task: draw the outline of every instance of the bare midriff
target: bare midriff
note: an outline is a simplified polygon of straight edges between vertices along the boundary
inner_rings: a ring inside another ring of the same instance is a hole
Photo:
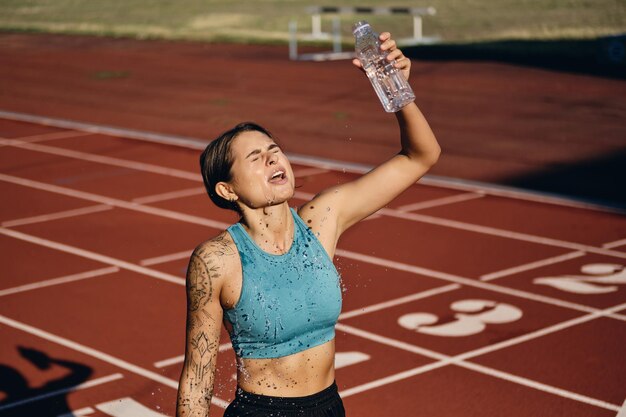
[[[278,358],[250,359],[237,358],[237,370],[238,386],[245,391],[266,396],[297,397],[314,394],[323,390],[332,384],[335,378],[334,362],[335,348],[335,340],[333,339],[328,342],[291,355]]]

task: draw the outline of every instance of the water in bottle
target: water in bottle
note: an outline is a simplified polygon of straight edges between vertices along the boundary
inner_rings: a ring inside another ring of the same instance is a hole
[[[414,100],[415,96],[408,82],[402,74],[401,71],[394,66],[395,61],[388,61],[386,58],[388,52],[380,50],[380,44],[379,35],[373,31],[373,30],[367,21],[359,21],[353,27],[353,31],[355,38],[355,49],[357,57],[360,61],[386,112],[396,112]]]

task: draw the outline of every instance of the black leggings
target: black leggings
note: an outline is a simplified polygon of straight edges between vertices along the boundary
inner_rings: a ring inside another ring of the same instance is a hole
[[[302,397],[282,397],[268,396],[250,393],[237,387],[235,399],[225,410],[224,417],[345,417],[345,412],[341,398],[338,393],[336,382],[334,381],[332,385],[317,393]]]

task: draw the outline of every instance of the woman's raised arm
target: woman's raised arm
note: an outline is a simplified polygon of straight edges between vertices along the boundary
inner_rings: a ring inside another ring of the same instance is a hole
[[[210,243],[206,243],[196,248],[190,258],[186,279],[187,297],[187,318],[185,359],[179,383],[177,403],[177,417],[208,417],[211,400],[213,395],[214,381],[223,312],[220,301],[222,267],[217,249]]]
[[[326,219],[334,218],[335,222],[335,240],[349,227],[383,207],[423,176],[438,160],[441,150],[433,132],[423,115],[414,102],[395,113],[400,130],[400,151],[390,159],[356,180],[324,191],[314,198],[311,204],[304,205],[300,212],[302,216],[315,220],[319,213],[308,209],[312,206],[321,206],[329,209]],[[411,63],[396,46],[389,33],[385,32],[380,35],[381,49],[389,51],[388,59],[396,59],[396,66],[408,80]],[[359,60],[353,60],[354,65],[360,67]]]

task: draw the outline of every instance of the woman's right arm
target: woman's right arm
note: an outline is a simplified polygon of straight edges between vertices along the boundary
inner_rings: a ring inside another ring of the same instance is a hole
[[[190,258],[186,279],[187,299],[187,315],[185,359],[179,383],[177,406],[177,417],[184,417],[197,416],[208,417],[213,392],[215,373],[223,312],[220,302],[220,296],[223,271],[223,265],[219,255],[219,251],[212,243],[206,243],[196,248]]]

